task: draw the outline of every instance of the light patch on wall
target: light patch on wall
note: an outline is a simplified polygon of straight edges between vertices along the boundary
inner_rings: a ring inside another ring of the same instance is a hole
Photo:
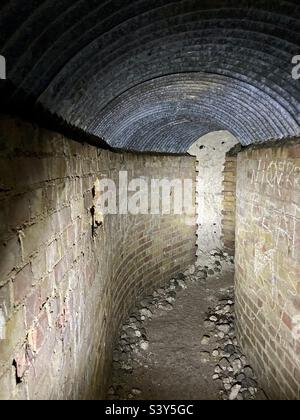
[[[227,152],[233,148],[239,142],[237,138],[227,131],[212,132],[200,138],[192,145],[188,151],[190,155],[196,156],[197,162],[197,217],[197,223],[198,227],[197,232],[198,237],[197,242],[198,249],[197,254],[199,262],[207,259],[207,255],[212,251],[216,250],[223,249],[222,234],[222,229],[223,191],[223,181],[224,177],[223,172],[225,160]]]
[[[5,80],[6,78],[6,60],[4,56],[0,55],[0,79]]]
[[[0,340],[4,340],[6,337],[6,323],[3,309],[0,306]]]

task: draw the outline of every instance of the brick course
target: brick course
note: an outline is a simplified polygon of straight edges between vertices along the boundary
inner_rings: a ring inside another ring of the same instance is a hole
[[[112,153],[86,144],[77,143],[59,135],[10,118],[3,118],[0,123],[0,197],[1,207],[0,260],[0,305],[5,308],[7,340],[0,340],[0,399],[71,399],[102,398],[105,393],[107,379],[110,372],[112,346],[121,322],[138,298],[186,267],[195,260],[195,215],[106,215],[103,227],[98,229],[96,237],[92,237],[92,221],[90,208],[93,201],[92,188],[97,178],[108,177],[117,181],[119,170],[127,170],[131,177],[144,176],[158,178],[195,178],[195,162],[193,157],[154,156]]]
[[[222,239],[226,252],[233,256],[235,252],[235,222],[236,200],[236,181],[237,159],[237,152],[238,148],[236,146],[234,149],[226,154],[223,173],[223,190],[222,233]]]
[[[300,186],[300,142],[296,140],[277,145],[251,148],[238,155],[237,176],[236,266],[236,305],[238,334],[245,351],[260,374],[262,383],[270,398],[278,399],[300,399],[300,314],[299,309],[300,287],[300,260],[299,256],[300,242],[300,202],[299,198]]]

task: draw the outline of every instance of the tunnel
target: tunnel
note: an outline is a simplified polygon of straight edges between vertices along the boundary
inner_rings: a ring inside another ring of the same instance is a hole
[[[300,391],[300,7],[297,1],[273,0],[26,0],[1,0],[0,9],[0,400],[299,400]]]

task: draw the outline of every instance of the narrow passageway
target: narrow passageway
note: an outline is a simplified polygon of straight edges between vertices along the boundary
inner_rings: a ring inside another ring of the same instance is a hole
[[[0,11],[0,400],[105,400],[126,400],[167,400],[300,400],[300,0],[39,0],[1,0]]]
[[[113,356],[114,360],[111,384],[108,394],[109,399],[167,400],[266,399],[265,395],[258,385],[253,371],[240,349],[235,335],[234,322],[234,271],[230,258],[217,251],[211,258],[209,266],[191,266],[184,274],[180,274],[165,286],[154,291],[153,295],[143,299],[132,313],[122,328],[120,339]]]

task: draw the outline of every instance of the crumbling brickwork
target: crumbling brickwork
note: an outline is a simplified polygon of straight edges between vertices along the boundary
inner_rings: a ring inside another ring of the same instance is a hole
[[[292,141],[271,147],[249,149],[238,155],[237,176],[236,283],[236,299],[238,334],[245,351],[260,374],[262,382],[270,398],[299,399],[300,395],[300,145],[299,141]]]
[[[5,321],[5,339],[0,341],[0,399],[82,399],[103,397],[110,368],[112,344],[120,324],[137,298],[192,263],[195,258],[195,215],[105,215],[103,225],[97,229],[96,236],[92,237],[92,219],[90,210],[93,205],[92,189],[96,180],[105,177],[117,181],[119,170],[127,170],[132,177],[179,178],[195,179],[195,163],[193,157],[154,156],[112,153],[89,145],[74,142],[59,135],[10,118],[1,119],[0,126],[0,303]]]

